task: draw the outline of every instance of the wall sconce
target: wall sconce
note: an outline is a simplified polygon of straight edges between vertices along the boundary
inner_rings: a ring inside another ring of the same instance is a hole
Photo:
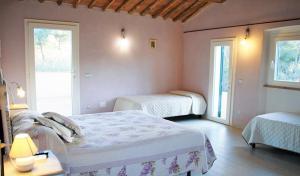
[[[9,84],[17,86],[16,87],[16,93],[19,98],[24,98],[26,93],[25,93],[24,89],[20,86],[21,85],[16,82],[12,82]],[[12,100],[12,104],[14,104],[14,97],[13,92],[10,87],[10,93]]]
[[[127,38],[126,37],[126,33],[125,28],[122,28],[121,31],[121,38],[119,38],[119,41],[118,39],[117,44],[121,51],[127,51],[129,48],[129,42]]]
[[[247,39],[249,38],[250,34],[250,29],[248,26],[245,31],[245,35],[243,39],[241,39],[240,44],[245,46],[248,45],[247,42],[248,44]]]

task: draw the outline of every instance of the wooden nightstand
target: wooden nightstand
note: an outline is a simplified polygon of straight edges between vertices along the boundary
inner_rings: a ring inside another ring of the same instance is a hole
[[[37,176],[56,175],[63,175],[63,173],[64,173],[61,165],[59,161],[54,154],[50,151],[48,151],[49,153],[49,157],[46,159],[44,155],[42,156],[36,156],[34,167],[32,171],[23,173],[16,170],[11,162],[11,161],[8,156],[5,157],[4,164],[4,175],[7,176]]]

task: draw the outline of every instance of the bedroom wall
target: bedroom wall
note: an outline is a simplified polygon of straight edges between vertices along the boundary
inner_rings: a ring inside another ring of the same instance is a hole
[[[71,5],[64,4],[60,6],[53,2],[40,3],[36,0],[17,1],[5,0],[1,0],[0,5],[0,39],[2,42],[2,54],[1,63],[4,75],[8,82],[15,81],[20,83],[26,89],[25,66],[24,19],[37,19],[80,22],[80,77],[81,113],[89,113],[107,111],[111,111],[116,97],[119,96],[140,94],[161,93],[180,88],[182,74],[181,69],[183,52],[182,45],[182,28],[181,24],[163,20],[162,18],[154,19],[150,17],[143,17],[136,15],[132,16],[125,13],[103,12],[99,9],[91,9],[81,6],[77,9],[72,8]],[[127,54],[121,53],[115,48],[115,40],[120,37],[120,31],[122,27],[126,27],[127,36],[131,43],[130,50]],[[151,37],[157,39],[157,49],[150,49],[148,45],[148,41]],[[94,75],[91,77],[85,77],[86,73]],[[107,104],[103,107],[99,107],[102,102]],[[26,100],[18,100],[18,102],[23,102]]]
[[[251,32],[249,40],[249,48],[244,47],[238,43],[237,54],[236,78],[233,109],[232,125],[236,127],[243,128],[255,115],[267,112],[281,111],[296,112],[300,112],[299,106],[300,102],[300,92],[294,91],[275,89],[271,89],[263,88],[264,81],[264,63],[265,59],[263,54],[264,30],[277,27],[293,25],[300,25],[300,20],[296,21],[250,26]],[[213,4],[204,9],[200,14],[192,19],[184,25],[184,31],[207,28],[251,23],[265,21],[300,17],[300,4],[299,0],[250,0],[228,0],[222,4]],[[184,34],[183,84],[183,88],[191,91],[202,92],[207,99],[208,94],[209,78],[210,50],[210,43],[211,39],[234,37],[241,39],[244,35],[245,27],[236,27],[232,28],[204,31]]]

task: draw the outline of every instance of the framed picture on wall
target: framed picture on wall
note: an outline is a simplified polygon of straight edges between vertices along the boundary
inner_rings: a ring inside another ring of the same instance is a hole
[[[149,44],[150,48],[155,49],[157,46],[157,40],[155,39],[149,39]]]

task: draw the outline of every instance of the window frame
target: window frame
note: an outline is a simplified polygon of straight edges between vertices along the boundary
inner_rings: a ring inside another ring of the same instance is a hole
[[[283,87],[300,88],[300,82],[296,82],[282,81],[275,80],[275,76],[276,60],[276,42],[280,41],[295,40],[300,40],[300,27],[298,32],[281,32],[273,33],[270,35],[269,46],[269,59],[267,67],[268,67],[268,77],[267,81],[268,85],[281,86]]]
[[[80,106],[80,80],[79,75],[80,77],[79,54],[79,23],[71,22],[54,21],[44,20],[28,19],[24,19],[25,33],[25,55],[26,65],[27,99],[27,103],[32,110],[36,110],[37,106],[36,107],[36,102],[35,71],[35,61],[33,45],[33,29],[37,27],[40,28],[59,29],[72,31],[72,47],[73,45],[72,52],[72,71],[73,75],[72,80],[72,89],[73,87],[72,94],[72,115],[76,115],[81,113]]]

